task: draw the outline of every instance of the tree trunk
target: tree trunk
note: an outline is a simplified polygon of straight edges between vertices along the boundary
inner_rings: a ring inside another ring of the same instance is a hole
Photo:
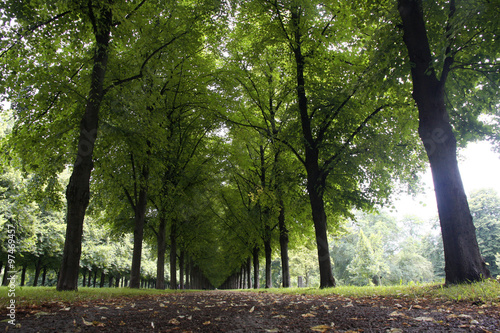
[[[102,288],[104,287],[105,279],[105,274],[104,269],[101,273],[100,279],[100,283],[99,287]]]
[[[91,172],[93,168],[93,151],[98,129],[99,111],[104,94],[103,87],[108,59],[110,33],[112,22],[111,6],[104,4],[98,14],[91,13],[94,26],[94,32],[96,40],[93,67],[90,80],[90,88],[85,111],[80,123],[80,132],[77,156],[66,192],[67,206],[67,213],[66,220],[67,224],[63,256],[57,286],[58,291],[78,289],[79,264],[80,263],[84,215],[90,199],[89,185]]]
[[[247,268],[246,270],[247,274],[247,289],[251,289],[251,258],[249,257],[248,256],[246,264]]]
[[[271,232],[270,227],[266,225],[265,228],[265,232],[266,236],[264,241],[265,255],[265,288],[272,288],[272,269],[271,271],[272,257],[271,236]]]
[[[177,259],[176,232],[176,223],[175,219],[171,221],[170,242],[170,289],[174,289],[173,290],[177,289],[176,267],[177,265]]]
[[[94,271],[93,284],[93,288],[97,287],[96,286],[97,274],[97,268],[95,272]]]
[[[184,250],[182,250],[180,251],[179,264],[179,271],[180,275],[179,280],[180,289],[184,289],[184,252],[185,254]]]
[[[24,264],[22,267],[21,279],[20,286],[24,286],[25,284],[26,272],[27,268],[27,264]]]
[[[42,281],[41,285],[44,286],[45,286],[46,279],[47,267],[48,266],[44,266],[43,269],[42,277]]]
[[[258,289],[260,288],[259,273],[259,249],[258,247],[254,247],[253,252],[253,259],[254,279],[254,289]]]
[[[134,239],[133,253],[130,277],[130,288],[140,288],[140,277],[142,253],[142,246],[144,231],[145,220],[147,204],[147,184],[149,173],[148,167],[144,164],[138,186],[140,187],[138,198],[137,198],[135,206],[135,216]]]
[[[86,271],[87,270],[83,269],[82,276],[82,287],[85,287],[86,285]]]
[[[37,286],[38,285],[38,281],[40,274],[42,266],[42,259],[43,258],[39,257],[36,263],[35,268],[35,274],[34,279],[33,286]]]
[[[327,221],[324,207],[323,194],[325,178],[319,167],[319,151],[316,140],[313,137],[311,122],[308,111],[308,100],[306,95],[304,74],[305,58],[302,53],[301,46],[302,40],[302,35],[300,31],[300,9],[296,8],[292,10],[292,23],[295,32],[294,36],[295,40],[295,44],[293,50],[295,56],[298,104],[304,141],[305,160],[304,163],[307,174],[307,186],[312,212],[312,216],[315,229],[320,275],[320,288],[335,287],[335,280],[333,276],[327,237]]]
[[[430,66],[432,58],[423,16],[421,0],[399,0],[398,7],[403,23],[404,39],[412,65],[411,71],[413,83],[413,95],[419,111],[419,135],[425,147],[431,168],[439,215],[443,241],[445,261],[446,284],[468,283],[490,277],[490,273],[480,253],[475,231],[466,196],[459,171],[456,156],[456,140],[450,124],[445,102],[445,82],[453,60],[450,56],[445,59],[441,76],[438,80],[434,69]],[[454,8],[450,6],[450,17],[454,12]]]
[[[286,288],[290,287],[290,277],[289,266],[288,245],[289,239],[288,235],[288,231],[285,224],[285,212],[284,203],[281,199],[280,204],[281,207],[278,219],[279,224],[280,238],[281,263],[282,269],[282,287]]]
[[[3,277],[2,280],[2,286],[7,286],[8,284],[8,265],[5,266]]]
[[[163,214],[160,218],[159,228],[157,236],[157,248],[158,246],[157,253],[157,277],[156,289],[165,289],[165,263],[166,241],[166,220]]]

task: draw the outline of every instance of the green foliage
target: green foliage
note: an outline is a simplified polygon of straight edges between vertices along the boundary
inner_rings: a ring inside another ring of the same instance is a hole
[[[500,267],[496,261],[496,256],[500,251],[500,196],[492,189],[481,189],[470,194],[469,205],[476,229],[476,233],[481,253],[490,269],[492,276],[500,275]]]
[[[334,237],[333,246],[331,253],[334,260],[334,271],[339,279],[339,283],[343,285],[353,284],[358,285],[386,285],[415,282],[427,282],[439,280],[444,271],[442,252],[439,248],[440,234],[430,231],[430,224],[419,220],[413,216],[406,216],[398,220],[386,214],[357,214],[356,222],[345,225],[345,234]]]

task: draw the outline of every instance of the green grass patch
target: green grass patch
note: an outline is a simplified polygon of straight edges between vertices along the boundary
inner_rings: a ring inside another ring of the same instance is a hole
[[[399,298],[403,297],[418,298],[437,298],[445,300],[460,301],[475,301],[500,303],[500,283],[494,280],[486,280],[486,281],[469,284],[446,286],[439,284],[419,284],[388,286],[341,286],[333,288],[318,289],[314,288],[287,288],[289,289],[276,288],[257,290],[261,292],[293,294],[320,295],[324,296],[335,295],[352,298],[369,297],[388,297]]]
[[[55,302],[72,303],[83,301],[105,300],[109,299],[125,297],[138,297],[148,295],[161,295],[178,292],[186,292],[186,290],[179,291],[167,290],[145,289],[117,288],[99,288],[79,287],[78,291],[65,291],[59,292],[53,287],[21,287],[17,286],[15,290],[15,294],[16,306],[20,307],[35,306],[47,303]],[[7,287],[0,287],[0,307],[5,308],[10,300]]]
[[[315,288],[283,288],[240,290],[245,291],[288,294],[295,294],[318,295],[322,296],[335,295],[352,298],[371,297],[416,298],[439,299],[445,301],[464,301],[500,304],[500,283],[494,280],[488,280],[483,282],[461,285],[457,285],[446,287],[441,284],[420,284],[389,286],[341,286],[334,288],[319,289]],[[71,291],[58,292],[54,287],[16,287],[15,293],[16,307],[38,306],[43,304],[60,302],[65,303],[72,303],[105,300],[120,298],[130,298],[146,296],[162,295],[183,292],[190,292],[190,290],[167,290],[145,289],[115,288],[88,288],[80,287],[77,292]],[[10,300],[7,287],[0,287],[0,307],[5,308]]]

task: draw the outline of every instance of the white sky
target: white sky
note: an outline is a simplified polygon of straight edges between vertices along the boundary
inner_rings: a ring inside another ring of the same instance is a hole
[[[485,188],[494,188],[500,196],[500,155],[492,151],[492,146],[486,142],[479,142],[475,143],[471,143],[459,153],[459,167],[466,194],[469,195],[473,191]],[[426,193],[418,195],[415,199],[409,196],[404,196],[399,200],[393,203],[396,208],[398,216],[409,214],[419,216],[425,219],[433,218],[437,216],[437,208],[432,179],[429,169],[422,178],[423,183],[425,183]],[[421,201],[425,206],[420,203]]]

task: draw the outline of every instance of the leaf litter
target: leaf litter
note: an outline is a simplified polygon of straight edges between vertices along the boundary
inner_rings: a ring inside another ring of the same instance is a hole
[[[438,299],[416,299],[406,296],[396,298],[386,297],[376,297],[348,298],[340,296],[298,295],[227,291],[213,291],[170,293],[160,296],[140,296],[125,299],[121,298],[68,304],[59,304],[47,303],[35,308],[29,307],[16,309],[16,327],[6,322],[0,322],[0,331],[39,332],[237,332],[440,332],[498,332],[500,327],[500,307],[499,303],[479,304],[472,302],[444,302]],[[5,309],[0,309],[0,314],[6,316]]]

